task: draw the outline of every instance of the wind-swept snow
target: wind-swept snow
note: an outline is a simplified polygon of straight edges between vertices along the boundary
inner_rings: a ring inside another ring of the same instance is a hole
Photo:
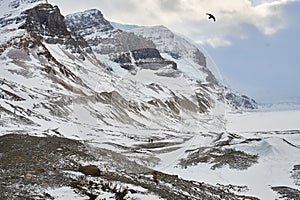
[[[156,168],[157,169],[168,173],[175,174],[187,179],[206,182],[214,185],[218,184],[229,185],[247,186],[247,190],[242,192],[251,195],[256,196],[262,199],[275,199],[280,196],[270,188],[276,186],[286,186],[300,190],[299,185],[295,185],[295,180],[291,177],[291,173],[295,165],[299,164],[300,158],[300,110],[293,111],[263,112],[233,113],[227,115],[227,131],[235,134],[236,139],[231,140],[230,144],[222,148],[231,148],[259,156],[258,162],[246,170],[233,169],[228,166],[212,170],[210,163],[199,164],[195,166],[191,166],[187,168],[182,168],[178,165],[178,161],[185,156],[186,150],[193,149],[193,146],[201,147],[205,147],[212,143],[212,138],[208,137],[203,134],[199,134],[182,144],[180,149],[159,155],[162,161]]]
[[[277,131],[296,130],[300,130],[300,110],[290,110],[286,111],[284,110],[282,111],[256,112],[234,113],[227,113],[226,117],[228,122],[227,123],[227,130],[231,132],[243,132],[266,131]]]

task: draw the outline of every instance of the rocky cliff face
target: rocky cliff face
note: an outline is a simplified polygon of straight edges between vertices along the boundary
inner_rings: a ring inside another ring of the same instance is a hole
[[[134,73],[138,70],[137,67],[139,67],[142,69],[146,69],[157,70],[162,69],[167,67],[168,68],[172,69],[173,75],[175,71],[176,73],[177,65],[175,62],[166,60],[162,58],[158,50],[154,48],[142,48],[144,49],[139,49],[123,53],[115,59],[112,61],[119,63],[121,67],[130,71]],[[172,73],[168,73],[169,76]],[[165,74],[160,74],[163,75],[167,75]]]
[[[67,46],[72,49],[73,53],[82,53],[82,49],[90,53],[93,52],[92,51],[86,41],[79,35],[75,35],[68,31],[65,22],[64,18],[61,14],[59,8],[50,4],[39,4],[39,5],[31,9],[25,11],[21,13],[22,18],[24,18],[25,23],[18,28],[25,29],[29,32],[36,35],[38,37],[43,40],[47,43],[52,44],[63,44]]]
[[[110,23],[110,22],[105,19],[100,11],[96,9],[92,9],[87,11],[75,14],[68,15],[66,18],[66,23],[70,29],[71,30],[78,33],[83,37],[91,34],[97,32],[102,32],[112,30],[114,29]]]
[[[154,43],[150,40],[132,33],[113,28],[109,21],[107,21],[99,10],[92,9],[87,11],[66,16],[66,22],[69,29],[74,32],[83,36],[94,51],[99,55],[107,55],[109,59],[121,65],[121,67],[132,72],[132,75],[136,73],[138,67],[145,69],[151,69],[155,70],[170,66],[174,71],[177,67],[175,62],[166,60],[161,56]]]
[[[0,27],[4,27],[11,26],[8,28],[14,28],[24,22],[25,19],[21,12],[25,10],[27,10],[41,3],[46,3],[46,0],[14,0],[10,1],[4,0],[0,0],[1,9],[0,14]]]
[[[57,6],[53,6],[50,4],[39,4],[39,5],[31,9],[22,12],[22,17],[26,18],[25,19],[25,22],[20,28],[26,29],[27,31],[35,33],[39,35],[45,36],[49,36],[70,37],[70,32],[68,31],[64,21],[64,17],[60,14],[60,10]]]
[[[229,104],[233,106],[234,108],[239,109],[246,109],[253,110],[258,108],[258,104],[257,103],[254,99],[250,98],[249,97],[245,95],[241,95],[236,92],[228,91],[226,91],[226,93],[225,97]]]
[[[114,29],[108,21],[103,17],[102,13],[98,10],[92,9],[84,12],[68,15],[66,17],[66,23],[68,27],[71,31],[81,35],[88,43],[92,48],[94,52],[103,55],[108,55],[112,57],[116,54],[122,52],[139,49],[146,48],[156,48],[152,41],[147,40],[132,33],[128,33],[117,29]]]
[[[73,66],[64,62],[54,54],[62,50],[62,54],[66,54],[67,58],[74,60],[80,63],[87,59],[92,59],[95,66],[99,66],[99,61],[97,61],[91,49],[87,43],[83,38],[68,31],[66,25],[58,7],[49,4],[42,1],[26,1],[15,1],[8,3],[10,1],[2,1],[3,5],[7,7],[5,17],[1,18],[0,23],[4,26],[0,29],[3,37],[0,41],[0,49],[2,60],[8,58],[12,59],[12,64],[20,68],[15,70],[9,63],[10,68],[2,70],[25,77],[29,80],[42,78],[36,82],[48,80],[47,87],[51,88],[51,81],[54,87],[59,88],[68,92],[79,94],[85,94],[91,92],[89,88],[77,74],[78,66]],[[15,95],[21,96],[9,90],[7,91],[2,89],[6,94],[11,93]],[[14,80],[10,81],[5,80],[10,84],[16,85]]]

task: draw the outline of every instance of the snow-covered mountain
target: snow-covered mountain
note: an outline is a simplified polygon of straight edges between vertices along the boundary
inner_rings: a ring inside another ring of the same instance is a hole
[[[290,110],[299,110],[300,108],[300,98],[298,97],[291,97],[293,98],[288,98],[284,100],[268,102],[261,103],[259,104],[260,108],[260,110],[267,111]]]
[[[163,26],[150,27],[126,26],[118,25],[118,29],[105,19],[100,11],[94,9],[66,16],[62,16],[58,7],[41,0],[0,0],[1,5],[0,26],[0,137],[1,181],[4,182],[15,170],[26,175],[25,179],[11,178],[0,190],[4,191],[1,198],[25,196],[35,199],[52,199],[57,191],[46,187],[64,186],[64,190],[75,191],[82,196],[97,194],[101,198],[110,193],[122,194],[113,186],[126,186],[128,198],[143,198],[148,195],[155,199],[252,199],[259,194],[249,192],[249,196],[245,196],[247,186],[251,189],[253,185],[218,185],[212,182],[204,183],[198,179],[193,182],[180,177],[164,174],[178,168],[180,176],[187,169],[204,165],[211,170],[220,170],[226,165],[235,170],[246,170],[260,162],[260,148],[273,146],[278,143],[287,145],[283,140],[277,143],[259,138],[256,134],[243,135],[227,132],[225,110],[232,109],[256,108],[256,102],[227,88],[207,63],[207,58],[195,44]],[[27,150],[35,152],[32,160],[21,160],[36,170],[16,168],[8,156],[17,155],[9,151],[8,142],[2,141],[14,141]],[[88,178],[81,180],[76,167],[91,162],[107,172],[99,179]],[[25,185],[29,182],[37,184],[36,180],[44,181],[53,176],[52,183],[38,185],[38,190]],[[153,182],[152,170],[159,174],[159,185]],[[39,160],[34,156],[41,157],[54,154],[52,162],[43,159]],[[19,144],[19,136],[11,135],[16,133],[24,136],[24,142]],[[45,136],[47,142],[39,139],[30,136]],[[49,142],[58,142],[61,146],[50,146]],[[248,150],[254,146],[259,146],[257,151]],[[41,175],[39,171],[50,170]],[[44,147],[43,151],[34,150]],[[111,181],[108,185],[102,181]],[[291,142],[287,136],[286,141]]]
[[[167,76],[177,76],[180,74],[187,78],[216,85],[220,88],[225,91],[225,101],[234,108],[243,109],[257,109],[257,104],[253,99],[229,89],[223,85],[220,76],[214,67],[207,64],[206,57],[195,44],[188,39],[174,33],[164,26],[144,27],[133,25],[124,25],[113,22],[112,24],[105,19],[99,10],[92,9],[87,11],[66,16],[66,22],[69,28],[73,31],[83,35],[86,40],[92,48],[96,55],[101,60],[107,58],[112,61],[120,63],[122,68],[129,70],[134,74],[136,72],[135,65],[143,65],[154,59],[157,66],[162,64],[166,66],[172,66],[176,72],[165,69],[163,74],[167,72]],[[147,60],[141,61],[146,54]],[[150,68],[154,68],[152,63]]]

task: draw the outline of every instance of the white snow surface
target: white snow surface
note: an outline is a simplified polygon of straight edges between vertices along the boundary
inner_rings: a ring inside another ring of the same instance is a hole
[[[277,111],[255,112],[233,113],[227,113],[226,117],[228,121],[227,126],[227,130],[230,132],[244,132],[267,131],[277,131],[296,130],[300,130],[300,109],[298,110],[285,110]]]
[[[50,189],[46,192],[49,194],[57,200],[67,200],[72,199],[81,200],[85,200],[86,198],[86,196],[83,196],[75,192],[72,188],[64,186],[64,187],[52,189]]]
[[[231,113],[226,115],[227,123],[226,127],[228,132],[234,133],[244,138],[254,138],[262,140],[252,143],[238,143],[231,145],[231,148],[253,154],[259,155],[259,162],[246,170],[238,170],[227,167],[212,170],[210,164],[201,164],[183,169],[177,166],[177,161],[184,156],[184,152],[187,147],[194,146],[205,146],[212,141],[200,134],[183,144],[181,149],[176,151],[160,155],[161,163],[154,168],[172,174],[177,174],[181,177],[187,179],[206,182],[215,185],[219,183],[226,185],[229,184],[244,186],[248,186],[249,190],[246,194],[258,197],[262,199],[275,199],[279,196],[270,188],[273,186],[286,186],[300,190],[299,185],[295,185],[294,181],[291,177],[291,172],[295,164],[299,164],[300,156],[300,110],[291,110],[293,111],[259,112],[237,113]]]

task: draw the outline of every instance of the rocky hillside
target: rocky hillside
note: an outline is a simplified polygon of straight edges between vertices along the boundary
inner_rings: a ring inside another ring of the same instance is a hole
[[[222,188],[194,181],[187,181],[175,176],[153,171],[129,160],[125,157],[104,149],[96,149],[91,152],[87,147],[77,141],[59,137],[36,137],[25,135],[6,135],[0,137],[0,154],[1,152],[0,163],[1,199],[45,199],[49,200],[57,198],[57,191],[50,188],[71,188],[65,191],[66,198],[83,198],[96,199],[106,197],[117,199],[141,199],[146,197],[150,197],[154,199],[170,199],[174,200],[187,199],[220,200],[225,198],[229,200],[241,199],[246,200],[255,200],[256,198],[248,196],[237,195]],[[79,166],[84,162],[102,163],[97,168],[100,173],[93,173],[90,165]],[[117,157],[121,161],[116,164],[112,157]],[[158,177],[154,179],[153,173]],[[78,162],[80,159],[82,163]]]

